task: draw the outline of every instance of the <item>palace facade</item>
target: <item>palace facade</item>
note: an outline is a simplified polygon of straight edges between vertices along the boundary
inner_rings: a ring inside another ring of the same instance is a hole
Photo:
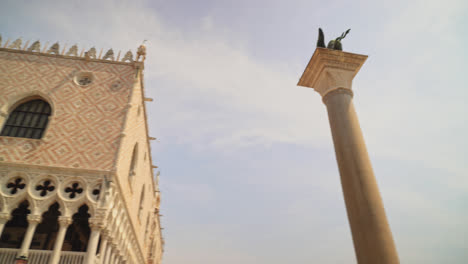
[[[3,41],[0,36],[0,255],[0,264],[25,263],[37,264],[92,264],[99,263],[160,264],[164,243],[161,232],[159,209],[160,201],[158,178],[153,176],[157,167],[153,165],[149,137],[145,101],[153,101],[145,97],[143,79],[145,49],[143,45],[139,47],[136,59],[130,51],[121,56],[110,50],[103,55],[94,48],[80,51],[76,45],[67,48],[55,43],[49,47],[41,45],[39,41],[23,44],[20,38],[12,42]]]

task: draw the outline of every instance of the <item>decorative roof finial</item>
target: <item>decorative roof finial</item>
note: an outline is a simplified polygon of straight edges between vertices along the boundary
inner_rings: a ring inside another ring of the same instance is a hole
[[[112,49],[111,49],[107,51],[103,58],[103,60],[109,59],[109,57],[112,61],[116,60],[114,58],[114,53]]]
[[[70,55],[79,56],[77,55],[78,49],[78,48],[76,44],[74,45],[67,51],[66,56],[72,56]]]
[[[96,51],[95,47],[90,48],[86,53],[85,51],[85,58],[88,59],[96,59]]]
[[[35,51],[40,52],[40,41],[38,41],[40,40],[36,41],[26,50],[29,51]]]
[[[48,49],[47,53],[50,54],[54,54],[58,55],[60,54],[59,47],[59,43],[57,42],[55,43]]]
[[[23,39],[19,38],[17,39],[11,44],[10,44],[8,48],[13,49],[21,49],[22,40]]]
[[[140,61],[144,62],[146,58],[146,46],[143,44],[148,40],[144,40],[142,44],[143,45],[140,45],[137,51],[137,56],[136,61],[139,61],[139,58],[142,57],[142,60]]]
[[[124,56],[121,61],[123,62],[130,61],[128,62],[133,62],[133,55],[131,51],[129,50]]]

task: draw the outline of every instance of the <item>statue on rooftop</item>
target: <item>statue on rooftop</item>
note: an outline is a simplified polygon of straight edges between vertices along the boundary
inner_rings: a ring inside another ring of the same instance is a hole
[[[142,45],[139,46],[137,52],[137,56],[136,61],[139,61],[140,57],[142,57],[142,60],[140,61],[144,62],[146,58],[146,46],[143,44],[148,40],[144,40],[142,44]]]
[[[326,47],[326,48],[335,50],[339,50],[342,51],[342,47],[341,40],[345,38],[346,36],[350,31],[350,29],[346,30],[348,31],[343,32],[341,36],[336,38],[335,40],[331,40],[328,44],[327,47],[325,45],[325,41],[324,34],[321,28],[319,28],[319,36],[317,42],[317,47],[324,48]]]

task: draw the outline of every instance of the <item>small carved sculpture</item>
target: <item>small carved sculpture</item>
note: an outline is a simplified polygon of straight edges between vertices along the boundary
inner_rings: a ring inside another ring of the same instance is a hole
[[[133,55],[131,51],[129,50],[122,59],[121,61],[123,62],[130,61],[128,62],[133,62]]]
[[[28,51],[35,51],[40,52],[40,41],[35,41],[28,49]]]
[[[336,50],[342,50],[342,47],[341,40],[345,38],[346,36],[350,31],[350,29],[346,30],[348,31],[343,32],[341,36],[336,38],[335,40],[331,40],[328,44],[326,48]],[[317,47],[325,48],[325,41],[323,32],[321,28],[319,28],[319,34],[317,42]]]
[[[10,44],[8,48],[13,49],[21,49],[22,40],[23,39],[19,38],[17,39],[11,44]]]
[[[51,46],[47,52],[47,53],[52,54],[60,55],[58,54],[60,54],[59,49],[59,43],[57,42]]]
[[[73,55],[74,56],[79,56],[77,55],[78,49],[78,48],[76,44],[74,45],[67,51],[66,55],[69,56]]]
[[[142,45],[140,45],[137,51],[137,56],[136,61],[139,61],[139,58],[142,57],[142,62],[144,62],[146,57],[146,46],[143,44],[148,40],[144,40]]]
[[[114,60],[114,53],[112,49],[111,49],[107,51],[103,58],[103,60],[104,60],[111,58],[109,59]]]

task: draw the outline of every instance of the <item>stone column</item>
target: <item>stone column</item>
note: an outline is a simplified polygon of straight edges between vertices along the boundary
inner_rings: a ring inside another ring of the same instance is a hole
[[[24,238],[22,242],[22,245],[18,254],[18,256],[28,256],[28,251],[36,228],[39,223],[41,222],[42,218],[40,215],[27,215],[28,225],[28,227]]]
[[[52,255],[49,261],[49,264],[58,264],[60,260],[62,247],[68,226],[73,222],[73,218],[64,216],[59,216],[58,218],[59,228],[54,245]]]
[[[110,237],[109,235],[107,239],[108,241],[106,247],[106,249],[102,264],[108,264],[110,263],[110,259],[112,252],[112,245],[111,247],[112,240],[111,242]]]
[[[111,251],[110,264],[115,264],[117,255],[118,254],[117,251],[117,244],[113,243],[111,245],[112,250],[111,248]]]
[[[88,243],[84,264],[96,264],[94,263],[95,261],[96,253],[100,235],[100,231],[101,227],[100,226],[100,222],[96,219],[91,219],[93,218],[89,219],[89,223],[91,231]]]
[[[104,229],[101,233],[101,243],[99,253],[99,263],[103,264],[104,262],[105,255],[107,250],[107,244],[109,236],[108,237],[109,233],[108,231]]]
[[[1,236],[5,225],[11,218],[11,217],[10,213],[0,213],[0,238]]]
[[[301,78],[298,85],[313,88],[321,95],[324,103],[327,107],[329,119],[342,186],[349,221],[351,229],[356,256],[359,264],[395,264],[400,263],[377,184],[366,148],[356,113],[352,102],[353,94],[351,87],[353,79],[368,56],[321,48],[317,48]]]

